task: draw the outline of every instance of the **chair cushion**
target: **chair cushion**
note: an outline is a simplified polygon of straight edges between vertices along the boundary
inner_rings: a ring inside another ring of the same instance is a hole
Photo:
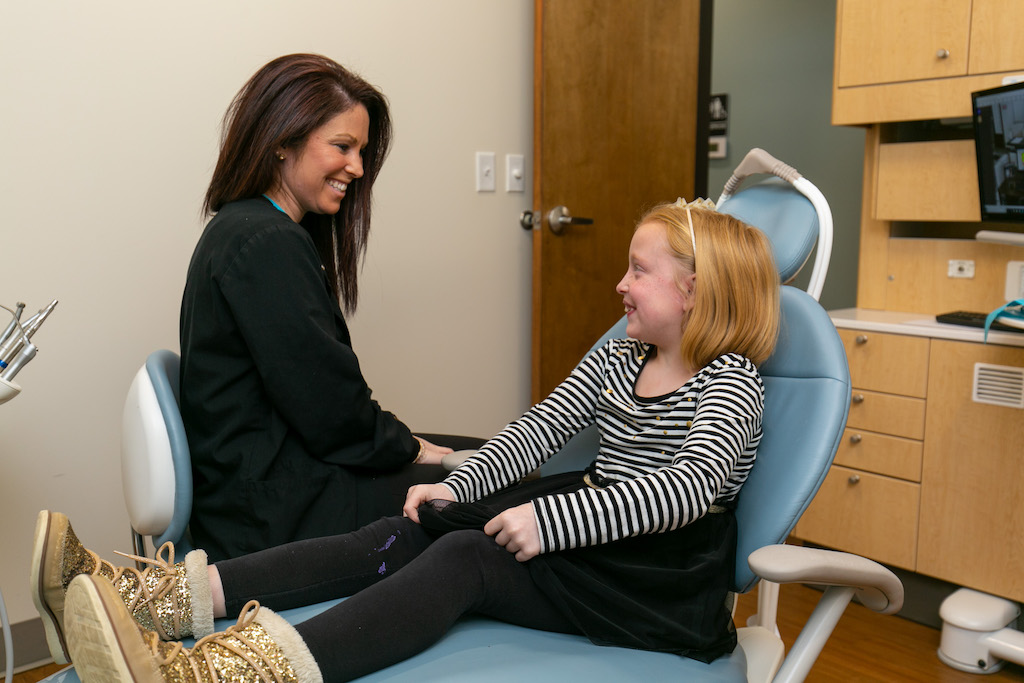
[[[637,680],[670,681],[746,682],[746,657],[741,649],[708,664],[675,655],[612,647],[597,647],[584,637],[538,631],[481,618],[468,618],[460,621],[435,645],[416,656],[358,680],[362,682],[387,681],[391,683],[423,683],[427,681],[443,681],[447,683],[499,683],[589,681],[596,683]],[[307,620],[340,602],[336,601],[280,612],[282,617],[294,624]],[[52,683],[80,683],[72,667],[44,679]],[[233,618],[216,621],[216,629],[222,630],[233,624]]]
[[[746,681],[746,659],[741,648],[709,665],[675,655],[612,647],[597,647],[584,637],[533,630],[482,618],[468,618],[459,621],[438,643],[419,655],[357,680],[421,683],[425,681],[443,681],[455,683],[520,683],[524,681],[570,681],[617,682],[629,680],[652,680]],[[301,622],[334,605],[338,601],[282,612],[282,616],[292,623]],[[225,627],[232,622],[223,621]]]
[[[744,188],[718,206],[719,211],[733,216],[764,231],[772,243],[775,260],[783,283],[788,282],[797,274],[812,252],[819,230],[817,213],[809,200],[789,183],[780,179],[772,178]]]
[[[766,388],[763,434],[755,465],[741,491],[737,508],[738,536],[737,558],[745,558],[758,547],[784,542],[824,480],[841,439],[850,405],[851,385],[844,347],[829,316],[813,298],[801,290],[786,286],[782,290],[782,317],[778,349],[759,369]],[[758,580],[745,562],[737,562],[734,589],[746,593]]]

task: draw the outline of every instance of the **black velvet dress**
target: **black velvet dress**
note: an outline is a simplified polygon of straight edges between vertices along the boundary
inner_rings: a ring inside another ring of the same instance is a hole
[[[533,580],[574,624],[594,643],[673,653],[708,662],[736,648],[736,634],[728,604],[736,557],[736,521],[732,508],[715,506],[714,511],[679,529],[663,533],[636,536],[605,544],[539,555],[528,562]],[[419,508],[422,526],[437,534],[468,528],[481,529],[496,513],[542,496],[574,491],[585,485],[582,472],[573,472],[527,481],[471,504],[435,501]]]

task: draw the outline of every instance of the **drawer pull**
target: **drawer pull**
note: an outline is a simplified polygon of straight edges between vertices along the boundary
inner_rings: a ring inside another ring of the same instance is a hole
[[[939,59],[945,59],[949,57],[950,53],[948,49],[941,48],[936,51],[936,57]]]
[[[865,396],[862,394],[856,394],[852,396],[852,399],[853,403],[857,403],[857,404],[861,403],[865,400]]]
[[[849,440],[851,444],[859,444],[862,440],[862,435],[858,434],[852,434]]]
[[[848,479],[848,483],[851,485],[855,485],[859,483],[860,479],[860,475],[851,475]]]
[[[868,342],[868,336],[863,334],[856,336],[855,341],[857,344],[862,345]]]

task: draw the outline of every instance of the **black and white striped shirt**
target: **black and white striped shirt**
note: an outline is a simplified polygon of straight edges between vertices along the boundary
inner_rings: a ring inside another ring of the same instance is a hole
[[[705,515],[712,504],[734,501],[754,462],[756,448],[761,438],[764,388],[755,366],[738,354],[725,354],[709,363],[675,393],[653,399],[637,397],[634,387],[650,347],[634,339],[612,340],[586,358],[550,396],[508,426],[443,481],[459,501],[471,502],[511,485],[546,461],[580,430],[596,422],[600,431],[600,448],[596,460],[597,473],[615,482],[602,489],[585,487],[574,493],[541,497],[533,502],[540,533],[541,553],[612,542],[616,539],[677,529]]]

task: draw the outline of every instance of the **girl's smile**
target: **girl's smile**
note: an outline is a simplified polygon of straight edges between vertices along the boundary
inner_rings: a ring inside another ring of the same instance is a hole
[[[687,311],[691,308],[695,274],[687,272],[671,253],[664,227],[658,223],[645,223],[637,229],[631,241],[628,270],[615,289],[622,296],[627,322],[627,335],[661,348],[677,348],[680,342]]]

